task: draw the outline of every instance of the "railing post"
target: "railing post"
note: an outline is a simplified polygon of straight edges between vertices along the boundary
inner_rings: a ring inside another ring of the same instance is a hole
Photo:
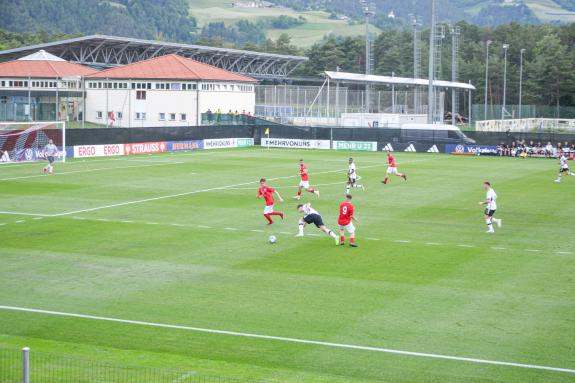
[[[23,383],[30,383],[30,348],[25,346],[22,350],[23,363],[22,380]]]

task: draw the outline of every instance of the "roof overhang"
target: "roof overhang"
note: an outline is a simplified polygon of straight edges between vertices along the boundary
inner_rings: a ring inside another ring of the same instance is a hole
[[[98,67],[108,68],[127,64],[167,54],[173,53],[190,58],[234,72],[248,75],[259,78],[283,78],[289,76],[297,66],[308,60],[308,57],[267,53],[234,49],[158,41],[103,35],[86,36],[23,47],[0,51],[0,61],[14,60],[35,52],[41,49],[71,62]]]
[[[325,71],[325,76],[331,80],[338,82],[349,83],[375,85],[391,85],[414,86],[429,86],[429,79],[420,79],[400,77],[390,76],[368,75],[356,73],[341,72]],[[466,83],[434,80],[433,84],[435,87],[468,90],[473,90],[477,89],[473,85]]]

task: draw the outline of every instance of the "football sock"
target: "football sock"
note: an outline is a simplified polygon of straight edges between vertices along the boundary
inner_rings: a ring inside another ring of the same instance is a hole
[[[274,222],[273,221],[270,216],[270,214],[264,214],[264,216],[268,221],[270,224]]]
[[[307,191],[310,193],[314,193],[316,191],[313,189],[308,189]]]
[[[362,188],[362,185],[358,184],[354,184],[353,187],[358,188]]]
[[[331,237],[335,239],[336,237],[337,239],[337,235],[330,230],[328,228],[328,230],[327,234]]]
[[[346,188],[346,194],[349,194],[350,190],[349,184]]]
[[[352,237],[350,239],[350,244],[355,244],[355,239],[356,238]]]
[[[301,223],[300,221],[298,229],[299,231],[299,235],[303,235],[304,233],[304,223]]]
[[[298,190],[297,196],[301,196],[302,193],[301,190]]]
[[[273,212],[268,214],[271,216],[274,215],[282,216],[284,214],[280,212]]]
[[[486,219],[485,221],[489,231],[494,231],[493,228],[492,224],[492,220],[489,218],[490,219]]]
[[[340,236],[340,242],[343,243],[345,242],[345,236]]]

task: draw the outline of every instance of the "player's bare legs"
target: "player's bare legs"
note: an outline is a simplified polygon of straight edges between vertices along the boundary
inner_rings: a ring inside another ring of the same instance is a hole
[[[305,190],[310,193],[315,194],[319,199],[320,194],[319,190],[318,190],[311,188],[306,188]],[[303,188],[300,186],[298,189],[297,195],[293,197],[295,198],[293,199],[299,200],[301,197]]]
[[[346,188],[346,194],[349,194],[351,188],[358,188],[364,190],[365,190],[365,187],[363,185],[359,184],[356,183],[356,180],[352,179],[349,179]]]

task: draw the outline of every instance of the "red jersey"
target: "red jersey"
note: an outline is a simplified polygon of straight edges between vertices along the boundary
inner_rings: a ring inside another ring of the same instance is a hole
[[[309,180],[308,171],[307,167],[303,164],[300,165],[300,170],[299,170],[302,182],[303,181],[307,181]]]
[[[274,199],[273,194],[275,191],[275,189],[269,186],[263,186],[259,188],[258,192],[258,196],[263,196],[265,200],[266,204],[266,206],[269,206],[274,205],[275,200]]]
[[[338,224],[344,226],[348,225],[351,221],[352,217],[354,213],[354,207],[351,203],[346,201],[340,204],[340,212],[338,220]]]
[[[389,155],[388,158],[388,162],[390,167],[396,167],[395,160],[395,158],[391,155]]]

